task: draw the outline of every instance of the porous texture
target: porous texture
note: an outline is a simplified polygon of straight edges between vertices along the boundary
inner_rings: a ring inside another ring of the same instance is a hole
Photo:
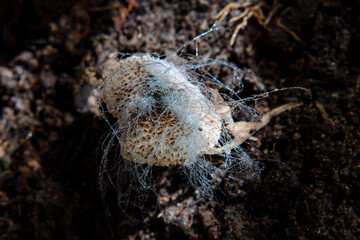
[[[189,159],[187,149],[184,147],[177,146],[176,142],[180,138],[188,136],[190,133],[189,129],[184,129],[180,124],[178,120],[172,113],[168,111],[160,116],[152,116],[148,118],[145,116],[139,120],[137,127],[133,126],[123,137],[121,155],[126,159],[141,163],[149,163],[160,166],[171,165],[176,165],[185,163]]]
[[[104,83],[101,87],[102,98],[105,103],[110,114],[117,119],[117,126],[121,149],[121,156],[127,160],[139,163],[145,163],[160,166],[178,165],[195,162],[200,155],[217,144],[221,134],[221,117],[214,111],[215,106],[201,91],[196,80],[192,79],[193,83],[189,81],[189,76],[182,69],[167,61],[145,55],[135,55],[120,61],[105,79]]]
[[[107,106],[108,110],[113,117],[119,118],[125,114],[125,105],[130,102],[130,97],[137,93],[139,85],[145,85],[149,79],[149,75],[141,66],[142,62],[140,58],[136,57],[131,57],[122,60],[112,69],[106,78],[105,82],[102,88],[103,99]]]

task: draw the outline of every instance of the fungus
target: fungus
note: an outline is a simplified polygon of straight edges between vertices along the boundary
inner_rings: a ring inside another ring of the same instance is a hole
[[[99,105],[103,107],[101,113],[111,127],[110,133],[104,142],[103,153],[100,175],[100,181],[103,191],[106,192],[105,182],[107,178],[120,191],[119,198],[119,205],[136,185],[136,189],[148,189],[156,191],[152,184],[152,170],[154,166],[166,167],[173,166],[181,166],[188,179],[189,183],[205,195],[210,196],[217,182],[217,174],[235,174],[240,171],[257,172],[257,166],[240,147],[241,143],[250,138],[253,133],[267,124],[272,117],[300,104],[290,104],[282,106],[267,113],[258,122],[235,122],[232,115],[234,110],[246,107],[241,99],[233,99],[218,92],[219,87],[231,89],[215,79],[197,75],[194,70],[201,66],[210,66],[224,63],[217,60],[211,61],[197,65],[184,63],[174,64],[180,59],[174,59],[170,57],[163,59],[146,54],[136,54],[120,60],[114,65],[99,87]],[[221,156],[223,162],[210,161],[211,154]],[[110,114],[115,119],[115,123],[111,124],[108,118]],[[119,151],[114,155],[109,154],[114,147]],[[235,71],[237,67],[231,66]],[[124,181],[123,175],[127,176]]]

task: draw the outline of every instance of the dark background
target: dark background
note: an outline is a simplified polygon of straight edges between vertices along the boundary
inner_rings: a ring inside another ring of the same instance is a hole
[[[258,179],[247,179],[236,185],[223,179],[222,188],[227,195],[215,201],[196,197],[194,190],[178,195],[187,183],[180,176],[172,178],[171,189],[156,212],[152,211],[157,202],[150,197],[142,209],[120,210],[116,204],[116,193],[104,204],[101,199],[98,181],[99,147],[108,130],[108,126],[98,114],[90,92],[101,82],[102,64],[109,53],[116,51],[127,53],[144,52],[163,54],[173,51],[211,27],[215,16],[226,4],[221,1],[152,1],[68,0],[60,1],[31,0],[25,1],[1,1],[0,6],[0,161],[0,239],[274,239],[359,239],[359,159],[360,145],[359,110],[360,62],[359,1],[322,0],[308,1],[279,0],[277,9],[268,24],[270,31],[261,26],[255,18],[250,19],[245,30],[239,33],[233,47],[229,43],[233,30],[239,22],[229,23],[229,17],[223,22],[223,29],[199,40],[200,56],[224,59],[244,69],[251,69],[258,77],[251,75],[244,82],[243,97],[278,88],[303,87],[311,90],[311,98],[306,92],[289,90],[274,94],[258,103],[259,112],[293,101],[304,101],[304,106],[280,115],[255,135],[260,141],[246,143],[243,148],[263,168]],[[261,8],[266,17],[271,12],[273,1],[268,1]],[[299,36],[300,42],[278,25],[277,20]],[[195,44],[190,44],[186,51],[195,54]],[[232,10],[229,15],[234,16],[240,14],[240,10]],[[174,168],[165,171],[176,172]]]

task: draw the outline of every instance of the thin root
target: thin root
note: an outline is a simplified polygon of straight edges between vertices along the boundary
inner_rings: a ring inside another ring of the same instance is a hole
[[[298,35],[291,30],[289,28],[282,24],[280,19],[277,19],[276,21],[276,25],[284,30],[288,33],[297,41],[303,45],[306,45],[304,41],[298,37]]]
[[[218,23],[221,23],[229,13],[231,10],[238,9],[244,9],[242,13],[239,15],[230,19],[229,23],[241,20],[241,21],[237,26],[234,31],[231,38],[230,45],[233,45],[236,37],[240,30],[245,29],[248,23],[248,20],[254,17],[261,26],[270,32],[271,28],[268,25],[276,12],[281,6],[278,2],[278,0],[274,0],[271,8],[267,17],[264,16],[262,9],[263,6],[267,6],[266,5],[265,1],[261,1],[255,5],[253,2],[247,2],[242,4],[236,3],[230,3],[221,10],[215,17],[218,21]],[[276,25],[284,30],[288,33],[297,41],[303,45],[306,45],[302,39],[298,35],[283,24],[282,25],[281,21],[279,17],[276,21]],[[282,15],[290,9],[288,8],[283,11]]]
[[[226,153],[230,151],[240,145],[245,141],[251,138],[253,134],[268,124],[272,118],[286,111],[289,111],[294,108],[295,108],[300,106],[304,104],[300,102],[301,103],[293,103],[285,104],[274,109],[264,114],[259,122],[246,122],[242,121],[238,122],[232,122],[234,121],[229,122],[227,128],[230,132],[235,137],[233,141],[220,148],[212,149],[204,154],[219,154]]]

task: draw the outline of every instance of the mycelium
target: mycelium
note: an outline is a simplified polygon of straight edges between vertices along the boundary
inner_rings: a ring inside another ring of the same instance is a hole
[[[110,114],[115,120],[113,124],[108,121],[112,130],[104,144],[103,151],[102,166],[100,174],[101,180],[108,179],[124,193],[118,197],[122,198],[127,190],[124,184],[130,188],[135,181],[144,189],[151,188],[152,182],[151,177],[153,166],[167,167],[172,166],[182,166],[189,183],[205,195],[209,195],[216,184],[218,171],[222,175],[246,169],[253,172],[256,167],[252,161],[239,146],[243,142],[251,137],[253,133],[267,124],[272,117],[299,104],[286,104],[263,115],[260,120],[247,122],[242,121],[234,122],[232,114],[234,110],[245,106],[241,99],[234,99],[220,94],[216,88],[211,87],[204,81],[199,79],[193,70],[199,67],[193,63],[187,64],[182,61],[176,64],[172,57],[163,59],[146,54],[136,54],[120,60],[113,65],[99,88],[101,113],[107,120]],[[223,162],[214,162],[210,159],[210,155],[219,155]],[[115,147],[119,153],[114,161],[114,156],[109,153]],[[222,64],[222,61],[211,61],[201,65]],[[229,88],[219,81],[215,82],[223,88]],[[131,180],[121,178],[125,172]]]

